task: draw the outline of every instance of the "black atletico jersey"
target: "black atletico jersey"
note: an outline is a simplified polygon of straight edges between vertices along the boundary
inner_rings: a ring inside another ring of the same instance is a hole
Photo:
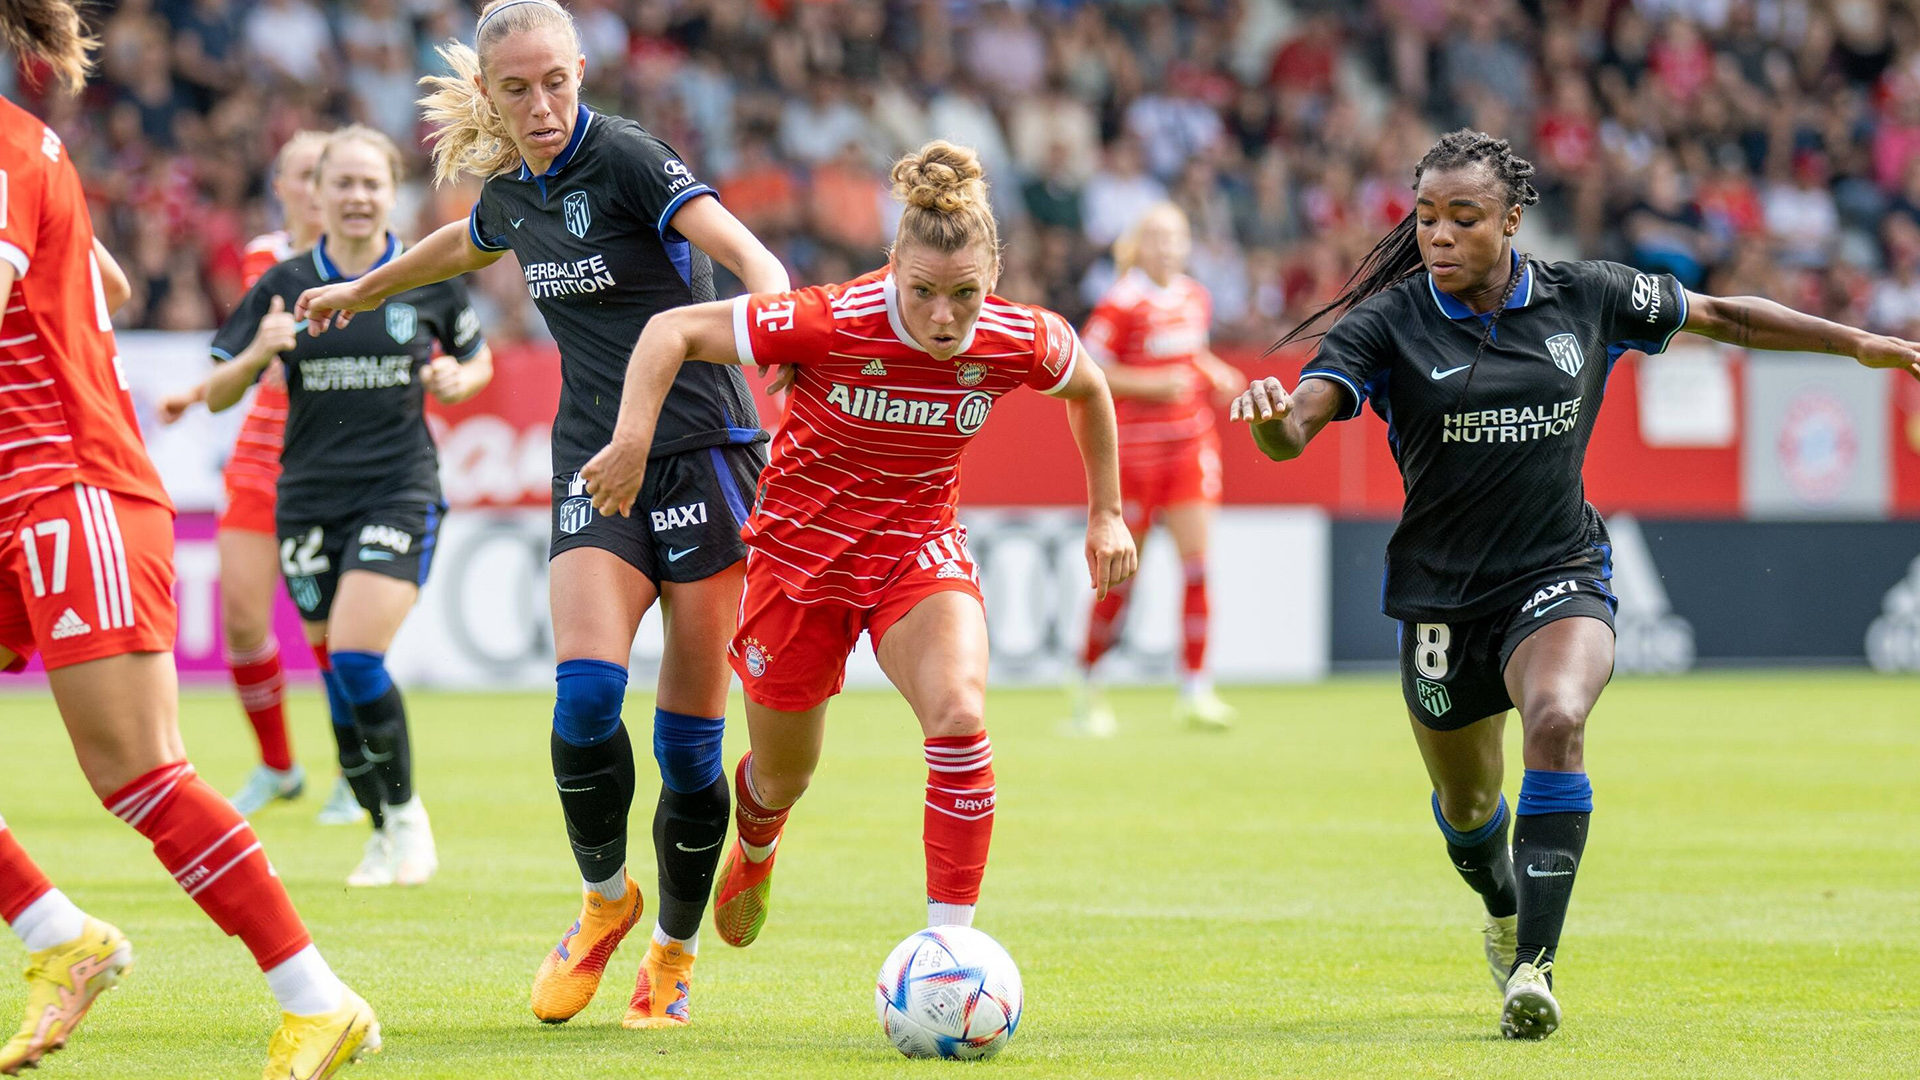
[[[278,492],[279,505],[300,521],[339,517],[375,498],[414,494],[440,500],[437,454],[424,414],[425,388],[419,376],[438,348],[464,363],[486,344],[463,282],[453,279],[404,292],[318,337],[300,331],[294,348],[282,354],[290,396]],[[346,279],[328,258],[324,236],[318,245],[271,267],[253,286],[212,340],[211,351],[216,361],[229,361],[250,343],[274,295],[291,311],[303,290]],[[377,267],[397,256],[404,246],[391,233]]]
[[[1516,253],[1517,284],[1477,365],[1474,354],[1491,316],[1478,316],[1419,273],[1362,302],[1335,323],[1301,377],[1333,381],[1348,392],[1341,420],[1357,416],[1364,401],[1384,420],[1406,492],[1402,518],[1389,544],[1382,602],[1386,615],[1408,621],[1451,622],[1483,617],[1516,600],[1546,570],[1607,576],[1610,556],[1605,525],[1585,499],[1581,468],[1612,365],[1625,350],[1660,353],[1686,320],[1685,291],[1671,275],[1650,275],[1613,262],[1522,263]]]
[[[671,228],[672,216],[691,199],[715,192],[697,179],[672,148],[629,119],[597,113],[581,105],[569,144],[543,174],[532,174],[526,166],[488,179],[469,217],[469,241],[484,251],[514,251],[531,295],[559,346],[563,389],[552,433],[552,465],[557,476],[575,473],[612,438],[630,354],[648,318],[670,308],[715,299],[710,259]],[[663,406],[649,454],[656,457],[719,445],[765,441],[745,378],[737,366],[690,363],[683,365]]]

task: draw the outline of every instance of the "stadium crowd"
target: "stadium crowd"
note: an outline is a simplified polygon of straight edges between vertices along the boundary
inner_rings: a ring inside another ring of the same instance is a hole
[[[1410,208],[1409,167],[1437,131],[1464,124],[1507,135],[1539,165],[1545,217],[1587,255],[1673,272],[1690,288],[1763,294],[1841,320],[1912,333],[1920,321],[1920,14],[1902,0],[1186,0],[572,0],[588,54],[588,100],[640,120],[668,140],[793,270],[797,282],[841,280],[875,263],[892,228],[883,163],[935,135],[977,146],[998,189],[1008,256],[1002,293],[1081,317],[1111,275],[1106,247],[1147,205],[1171,196],[1195,222],[1194,274],[1214,292],[1217,337],[1264,340],[1327,295],[1373,241]],[[356,118],[384,130],[417,154],[399,217],[418,235],[467,211],[474,188],[434,192],[424,184],[415,78],[438,67],[435,44],[472,33],[474,14],[461,0],[124,0],[94,12],[103,41],[99,75],[81,100],[39,99],[28,71],[5,90],[48,112],[83,170],[102,239],[122,257],[136,290],[123,326],[210,329],[237,300],[244,241],[275,225],[263,173],[287,133]],[[500,341],[542,334],[510,262],[491,269],[479,290],[491,336]]]

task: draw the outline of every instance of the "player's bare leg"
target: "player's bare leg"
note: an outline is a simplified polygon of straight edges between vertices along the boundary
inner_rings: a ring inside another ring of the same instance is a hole
[[[361,864],[349,878],[349,884],[364,886],[424,884],[437,870],[437,854],[425,808],[415,791],[405,700],[385,668],[385,654],[418,597],[418,585],[364,570],[349,570],[340,577],[328,621],[305,626],[309,639],[327,643],[333,668],[351,708],[367,771],[349,780],[376,823]]]
[[[654,753],[663,778],[652,829],[658,867],[657,921],[623,1024],[630,1028],[677,1027],[690,1023],[692,969],[698,949],[698,933],[726,836],[732,806],[722,756],[726,701],[733,674],[726,653],[735,631],[745,573],[744,560],[702,580],[661,585],[666,631],[654,721]]]
[[[297,799],[304,789],[305,773],[293,760],[284,709],[284,679],[277,642],[272,633],[273,602],[281,586],[277,544],[272,536],[244,529],[224,528],[217,533],[222,627],[226,657],[243,707],[260,746],[261,761],[232,800],[242,815],[251,815],[275,801]]]
[[[1432,804],[1436,821],[1446,841],[1449,859],[1461,876],[1480,896],[1484,904],[1483,952],[1496,989],[1503,993],[1515,962],[1517,946],[1517,900],[1512,857],[1508,841],[1509,816],[1501,791],[1504,773],[1503,733],[1507,715],[1504,711],[1452,731],[1430,729],[1409,712],[1411,726],[1433,786]]]
[[[827,706],[825,701],[803,711],[791,712],[772,709],[748,699],[746,706],[751,751],[739,761],[734,777],[736,835],[717,876],[714,893],[714,922],[721,939],[740,948],[752,944],[765,924],[770,902],[770,880],[778,843],[793,804],[805,793],[822,754]]]
[[[1082,654],[1078,683],[1071,687],[1073,714],[1066,733],[1091,738],[1111,738],[1118,733],[1117,715],[1106,698],[1103,683],[1097,672],[1099,660],[1115,645],[1123,629],[1133,584],[1130,579],[1112,588],[1105,597],[1094,602],[1090,610],[1086,644]],[[1143,551],[1151,532],[1151,520],[1144,517],[1127,523],[1137,551]]]
[[[577,919],[544,958],[533,983],[530,1001],[534,1014],[545,1023],[562,1023],[581,1011],[598,991],[608,960],[643,914],[644,898],[626,868],[627,821],[636,786],[631,741],[622,718],[628,660],[639,623],[658,596],[654,583],[625,560],[604,549],[581,547],[560,553],[550,561],[550,603],[558,664],[550,746],[553,773],[572,850],[583,881],[583,900]]]
[[[978,598],[967,592],[943,591],[928,596],[885,632],[876,649],[881,667],[913,709],[922,729],[928,774],[923,815],[928,925],[971,925],[990,846],[996,796],[991,745],[984,726],[984,697],[988,666],[988,638],[984,610]]]
[[[306,1075],[330,1075],[338,1065],[380,1048],[379,1026],[370,1007],[337,979],[314,946],[250,826],[187,764],[177,725],[177,681],[171,653],[126,654],[58,668],[49,673],[49,683],[88,782],[110,811],[143,834],[184,891],[229,935],[240,937],[255,957],[283,1010],[282,1023],[270,1046],[270,1070],[284,1064]]]
[[[1206,573],[1211,531],[1217,508],[1209,501],[1195,500],[1166,507],[1161,518],[1172,538],[1180,559],[1183,578],[1182,631],[1182,675],[1175,717],[1196,730],[1221,731],[1229,727],[1236,711],[1216,695],[1205,664],[1210,615]]]

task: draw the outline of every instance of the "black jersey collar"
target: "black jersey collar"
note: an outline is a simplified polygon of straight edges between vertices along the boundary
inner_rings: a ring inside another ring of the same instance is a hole
[[[1513,263],[1512,272],[1522,274],[1522,279],[1509,296],[1504,307],[1510,309],[1528,306],[1533,297],[1533,280],[1530,262],[1522,260],[1518,252],[1510,252]],[[1426,274],[1429,294],[1445,317],[1456,320],[1483,317],[1461,301],[1437,288],[1430,274]]]
[[[578,104],[575,123],[569,142],[562,151],[539,176],[544,179],[557,176],[574,158],[590,127],[595,114],[584,104]],[[518,179],[522,181],[532,181],[535,177],[523,159]]]
[[[313,263],[321,281],[352,280],[362,275],[344,275],[326,254],[326,238],[323,233],[313,250]],[[386,235],[387,244],[382,254],[365,272],[369,272],[384,265],[400,253],[404,246],[393,233],[389,232]]]

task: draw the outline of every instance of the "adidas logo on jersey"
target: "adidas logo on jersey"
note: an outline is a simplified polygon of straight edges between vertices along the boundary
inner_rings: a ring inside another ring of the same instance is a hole
[[[864,376],[885,376],[888,372],[880,359],[876,358],[870,361],[862,368],[861,373]]]
[[[967,570],[959,562],[944,562],[936,575],[937,579],[965,579],[970,576]]]
[[[57,621],[50,635],[53,640],[62,640],[91,633],[93,629],[70,607],[65,610]]]

